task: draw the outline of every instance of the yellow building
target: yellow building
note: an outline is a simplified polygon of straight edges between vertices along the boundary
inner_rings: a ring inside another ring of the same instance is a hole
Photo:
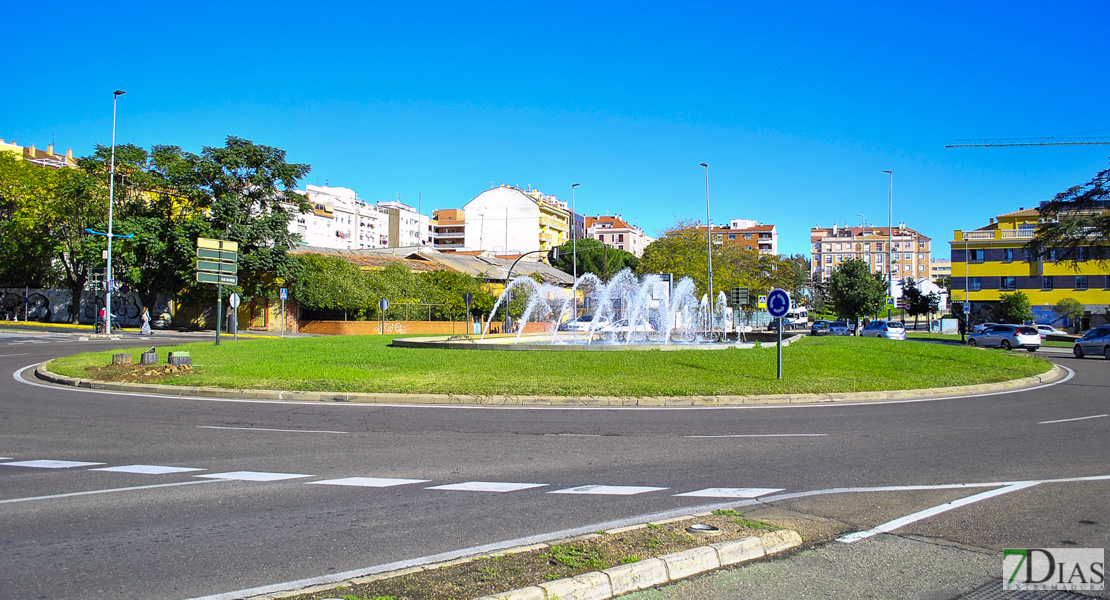
[[[999,215],[984,227],[969,231],[956,230],[951,241],[951,299],[956,302],[971,302],[971,323],[997,320],[997,309],[1002,295],[1021,290],[1030,298],[1037,323],[1064,323],[1051,307],[1064,298],[1074,298],[1086,307],[1081,329],[1106,322],[1106,313],[1110,300],[1110,261],[1100,260],[1090,250],[1080,251],[1079,261],[1074,266],[1069,262],[1056,262],[1055,251],[1050,249],[1045,257],[1028,257],[1023,246],[1033,239],[1037,228],[1043,221],[1038,210],[1022,208],[1018,211]]]
[[[35,148],[34,144],[27,147],[20,146],[13,140],[7,142],[0,137],[0,152],[7,152],[18,160],[25,160],[37,165],[51,168],[76,167],[77,163],[72,154],[72,149],[67,149],[66,155],[55,154],[53,150],[53,144],[48,144],[46,150],[40,150]]]

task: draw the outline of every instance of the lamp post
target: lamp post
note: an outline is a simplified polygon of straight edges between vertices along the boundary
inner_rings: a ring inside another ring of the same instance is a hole
[[[707,236],[708,240],[707,247],[708,294],[710,310],[709,329],[710,339],[712,339],[713,329],[713,322],[712,315],[714,310],[713,285],[712,256],[712,238],[709,195],[708,164],[703,162],[699,164],[705,169],[705,181],[707,216]]]
[[[573,279],[574,278],[575,286],[578,280],[577,271],[576,238],[576,220],[575,197],[575,188],[581,184],[575,182],[572,186],[572,200],[571,223],[572,247]],[[575,296],[572,300],[573,308],[573,318],[577,318],[577,289],[572,287]]]
[[[888,260],[887,264],[888,270],[888,295],[893,297],[893,274],[892,251],[892,239],[893,235],[892,222],[892,191],[893,179],[892,170],[883,170],[882,172],[888,174],[890,178],[890,184],[888,212]],[[888,304],[888,321],[891,317],[891,310]]]
[[[105,307],[105,324],[107,333],[111,335],[111,324],[112,316],[111,297],[113,285],[112,268],[113,215],[114,199],[114,154],[116,123],[116,109],[118,97],[126,93],[122,90],[116,90],[113,94],[113,107],[110,174],[109,215],[107,234],[107,254],[106,275],[107,285]]]

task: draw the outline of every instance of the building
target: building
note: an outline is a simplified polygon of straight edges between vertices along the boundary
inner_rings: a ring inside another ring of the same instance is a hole
[[[65,155],[55,154],[53,144],[48,144],[46,150],[37,150],[33,144],[27,147],[19,146],[14,139],[7,143],[0,137],[0,152],[5,152],[13,156],[18,160],[25,160],[37,165],[56,169],[65,167],[76,168],[77,163],[73,156],[72,149],[68,149]]]
[[[463,250],[465,246],[465,212],[460,209],[441,209],[433,212],[431,224],[432,234],[431,244],[435,250],[448,252]]]
[[[386,247],[389,243],[389,216],[374,205],[361,200],[355,192],[347,188],[308,185],[303,193],[312,207],[308,213],[295,213],[289,224],[289,232],[299,234],[303,245],[339,249],[361,249]]]
[[[778,238],[776,226],[759,223],[755,220],[743,219],[732,219],[728,226],[716,227],[712,229],[715,243],[739,245],[762,254],[777,255]]]
[[[550,249],[570,240],[570,211],[566,203],[533,189],[524,190],[511,186],[502,185],[490,189],[478,195],[463,207],[465,247],[470,250],[489,250],[498,255],[516,255]]]
[[[388,248],[423,246],[430,245],[432,240],[430,221],[428,216],[418,213],[416,209],[399,201],[390,201],[377,203],[378,210],[386,214],[388,218]]]
[[[1081,248],[1077,263],[1057,261],[1055,250],[1049,249],[1047,255],[1038,257],[1028,256],[1023,246],[1034,238],[1037,227],[1043,222],[1038,209],[1021,209],[992,218],[987,226],[968,231],[956,230],[951,241],[952,301],[970,301],[972,322],[995,321],[1002,294],[1022,291],[1030,297],[1036,322],[1068,324],[1051,310],[1057,302],[1065,298],[1074,298],[1084,305],[1086,313],[1079,327],[1084,328],[1105,322],[1107,306],[1110,302],[1110,268],[1105,255],[1099,253],[1100,247]],[[1098,210],[1110,213],[1109,205]]]
[[[811,229],[811,241],[812,275],[816,278],[819,273],[825,281],[832,273],[843,261],[853,258],[862,260],[871,266],[872,271],[889,275],[896,279],[914,278],[918,279],[931,276],[931,239],[900,223],[892,230],[887,227],[868,226],[864,227],[836,226],[823,228],[819,226]]]
[[[935,283],[939,282],[943,278],[948,278],[952,275],[951,260],[947,258],[933,258],[930,262],[930,280]]]
[[[585,228],[584,237],[598,240],[610,247],[629,252],[637,257],[641,257],[645,248],[656,239],[646,235],[639,227],[627,223],[620,215],[612,216],[605,216],[600,215],[593,217],[585,217],[584,224]]]

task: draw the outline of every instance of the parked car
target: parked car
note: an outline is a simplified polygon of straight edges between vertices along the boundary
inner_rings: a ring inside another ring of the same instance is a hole
[[[1000,324],[979,333],[974,333],[968,336],[967,342],[968,346],[997,347],[1006,350],[1022,348],[1034,353],[1041,345],[1041,338],[1037,329],[1031,326]]]
[[[830,331],[830,322],[826,320],[815,320],[812,325],[810,334],[813,336],[829,335]]]
[[[1053,335],[1064,334],[1064,332],[1059,330],[1055,328],[1050,325],[1043,324],[1036,325],[1041,338],[1044,339],[1049,335]]]
[[[1073,352],[1076,358],[1082,358],[1087,355],[1102,355],[1110,361],[1110,325],[1104,325],[1092,329],[1087,332],[1078,340],[1073,344]]]
[[[985,323],[981,323],[973,326],[971,333],[973,334],[977,333],[981,333],[986,330],[998,324],[991,322],[987,322]]]
[[[880,337],[895,340],[906,340],[906,331],[903,323],[896,321],[875,320],[869,323],[861,332],[861,336],[868,337]]]
[[[581,331],[598,330],[608,325],[610,321],[607,317],[590,314],[591,315],[582,315],[574,319],[565,322],[559,325],[558,331]]]
[[[622,319],[600,328],[599,331],[608,332],[625,333],[634,332],[641,333],[654,332],[655,328],[648,322],[643,320],[638,320],[634,325],[630,323],[628,319]]]
[[[849,336],[854,334],[855,324],[844,320],[838,320],[832,322],[829,327],[829,334],[839,336]]]

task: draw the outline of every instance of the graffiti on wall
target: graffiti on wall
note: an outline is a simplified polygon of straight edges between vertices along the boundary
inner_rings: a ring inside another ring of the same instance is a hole
[[[42,322],[65,323],[72,322],[70,311],[72,295],[69,290],[43,289],[0,288],[0,318]],[[114,292],[111,298],[113,321],[125,327],[141,327],[140,317],[143,305],[138,295],[133,292],[126,294]],[[82,291],[77,322],[84,324],[94,324],[100,309],[105,306],[106,298],[102,292]],[[150,311],[154,319],[153,326],[169,326],[170,302],[160,297]],[[28,299],[24,310],[24,294]]]

